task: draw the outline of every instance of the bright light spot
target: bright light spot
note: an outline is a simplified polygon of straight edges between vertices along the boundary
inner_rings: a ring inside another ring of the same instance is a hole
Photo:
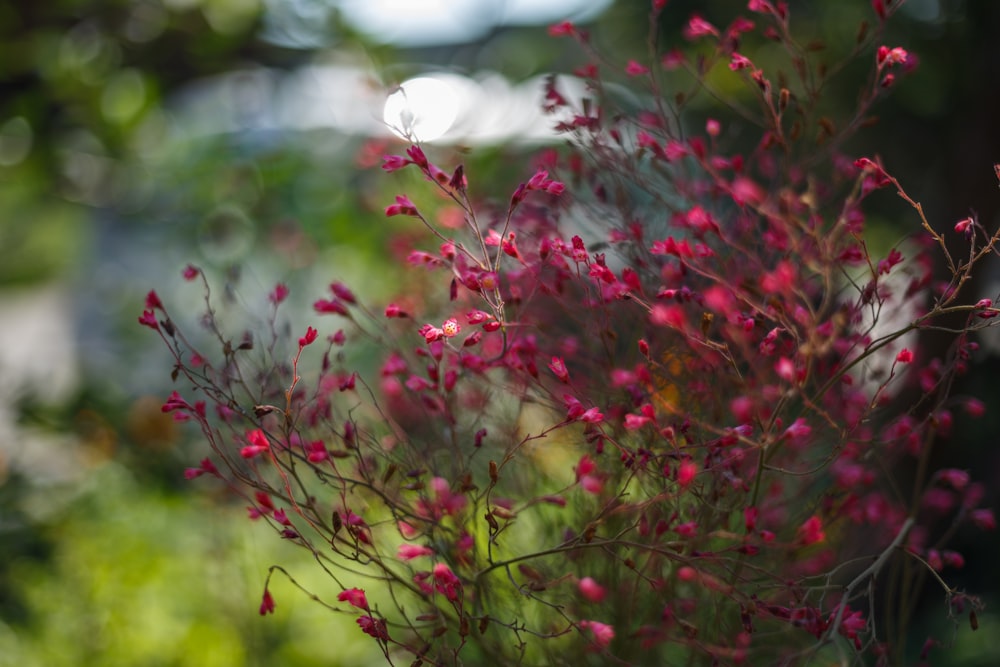
[[[394,133],[405,139],[421,141],[432,141],[444,135],[453,125],[457,117],[459,100],[453,88],[441,80],[429,77],[418,77],[405,82],[386,99],[383,117],[385,122]]]
[[[594,19],[611,5],[611,0],[475,0],[327,0],[339,9],[344,22],[355,27],[377,42],[411,46],[469,42],[487,36],[494,28],[507,25],[538,25],[568,19],[579,22]]]

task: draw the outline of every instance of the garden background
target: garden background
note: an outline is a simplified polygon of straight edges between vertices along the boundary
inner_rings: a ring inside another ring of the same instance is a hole
[[[412,76],[433,74],[456,89],[454,121],[442,144],[467,146],[466,170],[499,193],[512,191],[531,152],[556,139],[539,111],[539,77],[580,64],[574,46],[546,35],[546,25],[570,17],[624,61],[644,41],[647,0],[533,2],[292,0],[57,0],[0,4],[0,665],[381,665],[380,655],[347,619],[334,618],[288,586],[275,616],[256,615],[267,566],[280,561],[308,582],[308,557],[245,519],[245,508],[184,479],[183,469],[200,458],[199,442],[159,409],[171,386],[166,351],[135,323],[147,290],[180,300],[181,269],[192,260],[245,295],[264,294],[278,280],[288,283],[301,312],[333,277],[364,285],[372,297],[391,291],[395,274],[393,239],[404,227],[384,220],[381,209],[399,187],[378,170],[381,155],[400,148],[382,122],[382,103],[395,86]],[[946,224],[975,213],[989,230],[1000,224],[1000,195],[992,165],[1000,160],[1000,53],[993,44],[1000,27],[1000,4],[989,0],[910,0],[890,23],[888,40],[920,56],[920,64],[877,109],[880,121],[855,138],[852,155],[877,155],[922,203],[929,219]],[[987,333],[973,371],[958,390],[984,399],[987,415],[940,453],[937,465],[968,469],[987,486],[995,508],[1000,465],[996,444],[1000,337]],[[965,666],[997,664],[997,540],[959,534],[968,563],[950,581],[986,599],[978,633],[963,632],[946,663]],[[867,1],[791,4],[797,33],[849,45],[858,22],[873,11]],[[694,10],[722,23],[746,5],[740,0],[670,1],[665,18],[676,34]],[[887,192],[870,229],[887,247],[920,222]],[[929,590],[921,624],[941,624],[940,593]],[[1000,293],[1000,262],[974,288],[985,298]],[[849,72],[838,80],[847,109],[858,86]]]

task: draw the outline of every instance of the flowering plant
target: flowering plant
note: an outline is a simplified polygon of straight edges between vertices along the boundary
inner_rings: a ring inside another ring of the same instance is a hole
[[[544,103],[569,141],[565,151],[549,150],[503,206],[475,201],[463,165],[445,171],[417,144],[384,160],[385,171],[418,170],[465,223],[455,236],[403,194],[384,213],[412,217],[431,241],[408,255],[413,272],[426,272],[393,302],[371,309],[340,281],[313,305],[317,315],[339,318],[322,333],[310,323],[298,339],[273,325],[262,357],[252,336],[232,337],[217,319],[205,274],[191,265],[184,277],[202,282],[214,354],[188,339],[154,292],[139,322],[159,333],[172,352],[188,396],[174,391],[163,409],[198,424],[213,453],[185,474],[216,477],[248,501],[250,515],[312,553],[337,587],[335,609],[352,612],[390,664],[678,664],[798,663],[816,655],[901,659],[915,585],[929,574],[944,590],[950,615],[974,618],[979,600],[949,586],[942,571],[962,565],[962,556],[942,546],[941,519],[992,529],[996,521],[966,471],[931,469],[929,455],[959,415],[978,416],[983,404],[952,396],[951,386],[977,348],[970,335],[1000,312],[989,299],[970,301],[964,288],[980,259],[995,252],[999,237],[971,218],[941,230],[876,158],[848,158],[840,148],[913,59],[903,48],[878,46],[878,31],[861,30],[852,57],[870,53],[873,71],[852,118],[838,124],[818,110],[829,72],[792,38],[786,3],[750,0],[746,16],[721,29],[695,15],[683,30],[694,55],[675,49],[617,66],[593,50],[586,33],[569,22],[551,27],[551,35],[575,38],[594,60],[576,72],[589,92],[575,100],[553,76]],[[917,230],[904,242],[877,254],[865,239],[865,200],[888,188],[911,206]],[[699,91],[711,92],[717,63],[742,87],[723,115],[692,125],[689,105]],[[792,56],[797,82],[778,80],[739,49],[750,34],[776,42]],[[350,347],[367,338],[385,352],[380,370],[370,377],[351,364]],[[613,65],[639,93],[638,110],[617,104],[600,71]],[[952,347],[936,358],[920,348],[920,331],[951,331]],[[900,493],[892,466],[901,459],[916,462],[911,494]],[[279,284],[269,296],[275,320],[289,290]],[[900,3],[873,2],[880,27]],[[727,150],[753,130],[757,138],[744,153]],[[935,253],[949,269],[943,282],[931,275]],[[275,613],[276,603],[266,584],[260,614]],[[427,280],[441,288],[428,297],[414,291]],[[650,16],[654,29],[666,2],[657,0]],[[669,97],[683,80],[691,91]]]

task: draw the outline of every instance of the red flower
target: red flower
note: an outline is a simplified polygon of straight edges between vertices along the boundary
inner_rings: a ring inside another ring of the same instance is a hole
[[[338,596],[338,600],[342,602],[347,602],[351,605],[358,608],[367,610],[369,607],[364,590],[357,588],[343,590]]]
[[[269,299],[272,304],[277,305],[283,302],[287,297],[289,293],[288,287],[282,283],[278,283],[269,296]]]
[[[384,314],[386,318],[405,318],[410,316],[405,312],[402,307],[394,303],[390,303],[385,307]]]
[[[453,602],[457,600],[462,588],[462,583],[447,564],[443,563],[438,563],[434,567],[432,572],[437,592],[444,594],[447,599]]]
[[[742,55],[734,52],[731,57],[729,67],[732,71],[737,71],[750,68],[753,68],[753,64],[749,59]]]
[[[559,357],[552,357],[552,358],[548,366],[558,379],[564,383],[569,383],[569,374],[563,358]]]
[[[563,21],[563,22],[549,26],[548,30],[548,34],[553,37],[564,36],[571,36],[576,33],[576,29],[572,22],[568,21]]]
[[[340,282],[335,282],[330,285],[330,289],[337,298],[346,303],[351,304],[356,304],[356,298],[352,291]]]
[[[825,539],[825,534],[822,527],[822,520],[817,516],[813,514],[799,529],[799,538],[803,546],[806,546],[824,541]]]
[[[270,445],[266,435],[260,429],[256,429],[246,434],[248,445],[243,447],[240,451],[241,456],[247,459],[251,459],[268,450]]]
[[[306,458],[313,463],[319,463],[329,458],[329,453],[326,448],[325,443],[321,440],[310,442],[306,449],[308,453]]]
[[[581,594],[588,600],[595,603],[600,603],[606,597],[606,590],[591,577],[586,577],[578,581],[578,588]]]
[[[582,629],[589,630],[595,645],[603,650],[608,647],[615,636],[615,634],[613,626],[595,621],[585,620],[580,620],[577,625]]]
[[[145,310],[142,315],[138,319],[139,324],[143,325],[155,330],[159,330],[159,324],[153,311],[151,310]]]
[[[273,598],[268,589],[265,589],[259,611],[260,615],[263,616],[269,614],[273,614],[276,606]]]
[[[683,488],[687,488],[694,479],[698,471],[698,467],[693,461],[687,460],[679,464],[677,471],[677,483]]]
[[[683,30],[683,35],[685,39],[692,41],[700,37],[711,35],[718,36],[718,31],[713,25],[702,19],[699,15],[695,14],[690,19],[688,23]]]
[[[163,308],[162,302],[155,291],[151,290],[147,295],[145,301],[145,308],[152,310],[158,309],[162,310]]]
[[[389,217],[400,215],[417,216],[417,210],[415,205],[409,198],[404,195],[399,195],[395,197],[396,203],[385,208],[385,215]]]
[[[305,335],[299,338],[299,347],[302,348],[314,342],[317,338],[318,334],[317,330],[310,326],[309,326]]]
[[[368,615],[358,617],[357,622],[363,632],[381,641],[387,641],[389,637],[385,622],[383,619],[376,619]]]
[[[638,76],[646,74],[649,72],[649,68],[634,60],[629,60],[624,71],[631,76]]]
[[[412,161],[401,156],[393,155],[386,155],[382,158],[383,160],[382,169],[389,173],[403,168],[413,163]]]
[[[434,550],[426,546],[404,543],[399,546],[397,556],[402,560],[409,561],[419,557],[426,556],[434,554]]]
[[[329,300],[321,299],[316,301],[313,305],[315,311],[322,314],[336,314],[344,316],[348,316],[348,312],[345,306],[339,301],[335,299]]]

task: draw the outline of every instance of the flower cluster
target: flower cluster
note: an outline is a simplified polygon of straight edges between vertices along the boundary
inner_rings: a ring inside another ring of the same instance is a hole
[[[186,339],[154,292],[138,322],[157,332],[175,354],[177,375],[202,399],[192,404],[175,391],[163,409],[198,424],[213,453],[185,475],[220,478],[250,503],[250,516],[313,553],[339,584],[337,599],[391,661],[406,653],[418,664],[551,664],[551,655],[599,656],[600,664],[771,664],[851,654],[902,655],[908,608],[871,616],[876,583],[909,591],[924,571],[940,572],[951,614],[976,610],[978,602],[943,583],[963,557],[938,542],[941,520],[995,529],[981,489],[963,470],[931,470],[930,453],[958,417],[950,388],[978,347],[970,334],[993,321],[995,300],[969,300],[963,289],[976,265],[999,241],[970,218],[940,232],[879,161],[836,152],[855,127],[821,117],[816,101],[823,75],[792,38],[786,3],[750,0],[749,12],[724,29],[692,16],[682,32],[699,52],[697,64],[675,49],[653,62],[624,64],[626,81],[645,82],[642,109],[618,109],[601,95],[596,66],[585,67],[594,98],[575,108],[553,76],[545,100],[574,149],[543,152],[536,167],[500,208],[471,200],[464,166],[445,171],[417,145],[384,159],[384,171],[417,170],[466,223],[459,234],[400,194],[384,213],[414,217],[426,234],[409,255],[409,267],[440,280],[446,298],[414,300],[404,284],[396,301],[370,308],[341,282],[314,305],[316,321],[269,345],[274,368],[256,372],[249,342],[234,342],[208,314],[219,350],[213,355]],[[659,94],[675,75],[703,77],[711,62],[723,63],[761,110],[758,141],[746,152],[727,152],[737,119],[713,118],[690,130],[681,98]],[[864,200],[890,188],[914,208],[914,242],[876,252],[866,242]],[[802,58],[798,85],[772,77],[737,48],[755,30]],[[871,84],[859,94],[859,117],[913,60],[904,49],[870,46],[875,53]],[[384,346],[381,368],[374,378],[351,366],[349,348],[368,339]],[[950,348],[938,353],[922,347],[920,332],[964,316]],[[913,497],[900,495],[885,474],[906,458],[916,461]],[[562,22],[549,32],[589,43],[586,32]],[[942,282],[931,274],[930,252],[938,252],[950,272]],[[289,290],[279,284],[268,296],[276,314]],[[276,613],[271,588],[266,588],[260,614]],[[955,240],[966,244],[968,256],[958,261],[948,251]],[[884,324],[888,311],[904,312],[902,324]],[[968,401],[965,416],[982,415],[982,404]],[[653,21],[668,3],[653,2]],[[205,276],[189,266],[184,277]]]

